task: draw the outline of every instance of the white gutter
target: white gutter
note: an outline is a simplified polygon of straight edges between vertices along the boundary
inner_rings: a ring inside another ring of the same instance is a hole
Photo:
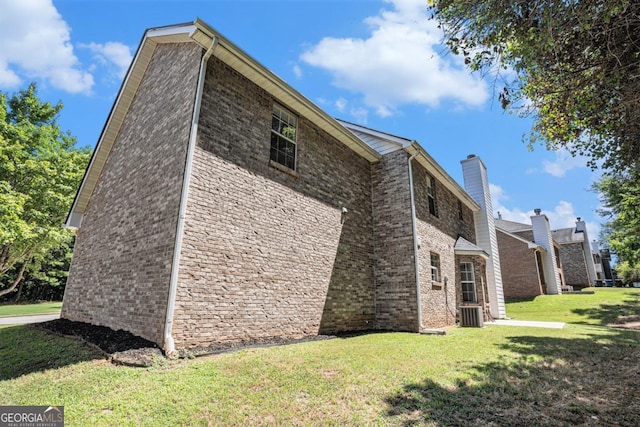
[[[173,260],[172,265],[164,334],[164,349],[167,356],[175,351],[175,344],[172,335],[173,318],[174,312],[177,288],[180,258],[186,213],[189,184],[192,171],[192,162],[194,154],[197,137],[197,132],[206,72],[207,62],[218,42],[218,38],[214,36],[210,46],[201,60],[197,89],[192,119],[182,189]]]
[[[413,233],[414,257],[416,281],[418,316],[419,333],[424,328],[422,322],[421,299],[421,292],[419,270],[418,247],[417,225],[416,220],[415,204],[412,167],[412,160],[419,154],[418,150],[415,154],[408,158],[409,183],[410,189],[410,196],[411,210]]]

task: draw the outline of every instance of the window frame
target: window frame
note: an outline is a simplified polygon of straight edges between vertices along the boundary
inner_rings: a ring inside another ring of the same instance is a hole
[[[432,176],[427,174],[426,177],[427,201],[428,209],[430,214],[438,218],[438,211],[436,194],[435,185],[435,181]]]
[[[297,170],[298,150],[298,142],[297,138],[299,117],[290,110],[275,102],[273,104],[271,118],[270,141],[270,148],[269,155],[270,163],[279,169],[283,168],[286,170],[295,172]],[[281,146],[289,144],[293,146],[293,156],[281,149]],[[288,127],[292,127],[293,131],[292,136],[281,132]],[[273,127],[276,120],[278,121],[277,129]],[[279,160],[284,156],[284,161]]]
[[[441,264],[440,262],[440,258],[439,254],[432,252],[430,252],[431,278],[432,282],[437,282],[438,284],[441,280],[440,269]]]
[[[477,290],[475,276],[475,270],[473,262],[460,262],[459,266],[460,270],[460,279],[462,294],[462,301],[470,303],[478,303]],[[465,273],[470,273],[471,278],[465,278]],[[470,285],[472,289],[465,289],[465,285]],[[462,266],[470,266],[468,271]],[[469,295],[473,296],[470,301],[467,297]]]

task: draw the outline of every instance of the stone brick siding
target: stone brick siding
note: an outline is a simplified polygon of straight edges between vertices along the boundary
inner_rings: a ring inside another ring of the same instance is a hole
[[[372,166],[373,193],[372,198],[374,225],[373,231],[375,242],[374,256],[375,262],[375,271],[376,327],[384,330],[400,330],[417,332],[419,328],[418,323],[414,251],[407,154],[403,149],[384,155],[382,160]]]
[[[162,343],[168,291],[182,181],[201,50],[192,44],[158,45],[92,196],[78,233],[62,310],[62,318],[126,330],[155,342]]]
[[[576,288],[581,288],[589,286],[589,280],[582,243],[578,243],[561,244],[559,252],[560,258],[560,262],[562,266],[562,270],[566,285]]]
[[[274,98],[215,58],[209,61],[201,114],[199,143],[195,152],[183,241],[173,332],[177,348],[186,348],[215,342],[274,337],[292,337],[349,330],[370,329],[374,327],[373,251],[371,201],[371,164],[319,129],[303,116],[298,116],[297,174],[289,174],[269,165],[271,118]],[[343,216],[341,207],[346,207],[349,212]]]
[[[497,235],[503,283],[503,291],[505,299],[514,298],[529,297],[543,294],[536,259],[535,250],[528,247],[526,243],[512,237],[497,229]]]
[[[472,210],[463,205],[462,219],[460,220],[458,198],[438,181],[432,178],[437,206],[437,216],[430,214],[429,209],[427,191],[427,177],[428,171],[414,160],[413,167],[413,177],[419,247],[418,252],[421,292],[422,320],[424,327],[436,328],[454,324],[456,320],[456,294],[460,284],[456,279],[457,268],[454,250],[456,240],[460,235],[471,242],[475,242],[475,235]],[[432,281],[431,274],[431,253],[439,254],[440,260],[440,280],[436,282]]]

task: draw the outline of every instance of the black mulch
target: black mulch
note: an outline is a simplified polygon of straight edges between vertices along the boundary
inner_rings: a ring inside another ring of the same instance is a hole
[[[48,330],[61,335],[77,337],[99,348],[108,355],[113,363],[131,366],[151,366],[165,356],[157,344],[123,330],[116,331],[111,328],[63,319],[57,319],[52,321],[35,324],[34,326]],[[335,338],[335,336],[325,335],[318,335],[294,339],[274,338],[246,340],[234,342],[214,343],[208,346],[193,348],[179,351],[176,355],[180,357],[189,357],[222,353],[247,348],[254,348],[297,343]]]
[[[155,343],[123,330],[114,330],[107,327],[94,325],[82,322],[71,321],[66,319],[57,319],[52,321],[40,323],[33,325],[62,335],[77,337],[96,346],[106,353],[114,363],[132,366],[151,366],[157,357],[163,357],[163,353]]]

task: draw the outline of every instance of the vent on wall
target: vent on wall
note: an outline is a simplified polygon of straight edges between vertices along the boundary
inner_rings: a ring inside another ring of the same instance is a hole
[[[484,323],[482,311],[481,307],[477,306],[473,306],[471,307],[460,307],[460,326],[465,327],[483,327]]]

